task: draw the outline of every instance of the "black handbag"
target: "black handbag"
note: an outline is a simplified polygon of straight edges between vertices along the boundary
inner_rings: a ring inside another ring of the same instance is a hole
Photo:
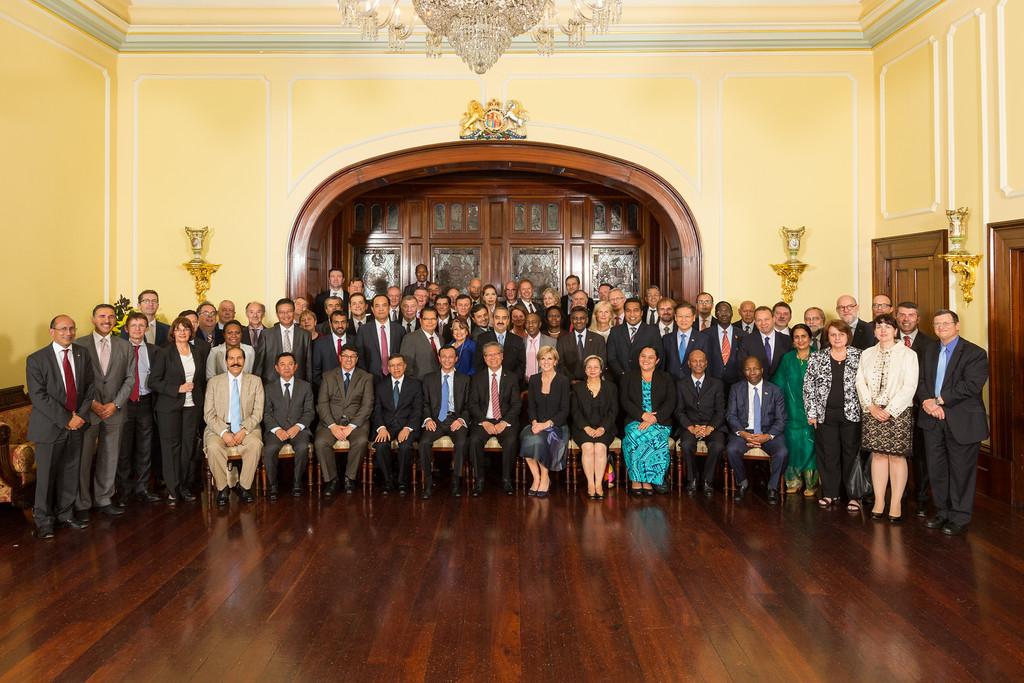
[[[870,458],[864,458],[858,454],[856,463],[850,469],[850,473],[846,482],[846,489],[849,499],[854,500],[859,500],[872,494],[873,490],[870,474],[867,470],[870,466]]]

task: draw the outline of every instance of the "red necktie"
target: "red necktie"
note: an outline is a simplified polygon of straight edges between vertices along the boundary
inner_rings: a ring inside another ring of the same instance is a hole
[[[380,325],[380,344],[381,366],[382,375],[389,375],[387,364],[389,359],[388,344],[385,325]]]
[[[337,355],[340,363],[342,351],[342,338],[339,337],[337,341]]]
[[[435,356],[438,354],[438,350],[436,344],[435,339],[433,335],[430,335],[429,338],[431,345],[433,351]]]
[[[74,413],[77,407],[77,392],[74,375],[71,363],[69,359],[69,353],[70,349],[63,349],[64,358],[63,359],[63,368],[66,390],[66,395],[65,408],[70,412]]]
[[[491,385],[490,389],[492,406],[493,419],[500,422],[501,418],[500,400],[498,386],[496,375],[492,373],[491,378]]]
[[[904,338],[905,346],[909,348],[912,348],[912,341],[909,335],[905,335]]]
[[[721,345],[721,349],[722,359],[723,365],[727,365],[730,355],[731,350],[731,346],[728,337],[727,331],[723,330]]]
[[[139,358],[140,346],[134,344],[134,383],[130,397],[130,401],[134,402],[138,402],[140,398],[140,386],[139,363]]]

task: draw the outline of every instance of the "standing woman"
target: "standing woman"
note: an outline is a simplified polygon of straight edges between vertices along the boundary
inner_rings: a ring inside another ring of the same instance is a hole
[[[804,381],[804,406],[808,422],[815,430],[815,451],[821,483],[822,495],[818,502],[820,507],[827,508],[835,504],[854,467],[860,467],[861,407],[856,388],[856,379],[861,351],[852,345],[853,333],[849,325],[840,319],[829,321],[822,332],[829,347],[811,355]],[[852,512],[860,511],[860,500],[865,491],[847,491],[849,501],[847,509]]]
[[[456,350],[457,358],[455,369],[459,372],[471,377],[475,371],[473,359],[476,349],[476,343],[469,335],[469,328],[466,322],[458,318],[453,318],[450,327],[454,340],[448,345]]]
[[[482,301],[488,312],[489,317],[493,320],[493,314],[498,302],[498,295],[497,290],[493,285],[489,284],[483,288],[482,295]]]
[[[599,301],[594,305],[592,322],[590,328],[594,332],[603,336],[607,342],[612,325],[613,310],[610,303],[606,301]]]
[[[565,454],[568,438],[568,421],[570,406],[570,382],[566,376],[556,371],[558,352],[551,346],[542,346],[536,354],[540,371],[530,378],[528,386],[528,414],[530,422],[522,431],[520,437],[520,455],[525,458],[534,480],[527,495],[543,498],[547,498],[550,485],[549,471],[562,471],[565,466]]]
[[[815,455],[814,429],[808,422],[803,400],[804,380],[810,356],[811,332],[807,325],[800,323],[792,327],[791,334],[793,348],[783,356],[773,381],[783,392],[787,414],[785,437],[788,454],[788,465],[785,473],[786,493],[796,494],[803,488],[805,497],[814,497],[818,482],[818,476]]]
[[[677,392],[673,379],[666,373],[656,369],[659,359],[657,350],[650,345],[641,349],[639,356],[639,370],[630,371],[625,375],[621,387],[621,405],[627,421],[622,442],[622,451],[631,485],[630,494],[640,496],[654,496],[653,484],[661,485],[670,462],[669,437],[671,433]]]
[[[199,421],[202,415],[206,372],[201,367],[196,370],[200,357],[189,343],[192,332],[191,322],[187,318],[179,317],[172,322],[170,342],[155,355],[149,379],[149,386],[156,393],[155,410],[163,459],[163,476],[167,489],[167,502],[174,506],[179,499],[192,503],[196,499],[187,486],[187,479],[194,454]]]
[[[543,291],[541,296],[542,306],[546,310],[553,306],[558,308],[560,304],[560,296],[552,287],[546,287]]]
[[[525,308],[519,305],[515,305],[510,310],[511,327],[510,328],[513,333],[525,339],[527,335],[525,328],[525,324],[527,315]]]
[[[602,484],[608,460],[608,448],[615,437],[616,423],[619,407],[618,392],[613,382],[604,379],[604,362],[598,355],[590,355],[584,361],[585,380],[572,386],[571,404],[572,426],[572,440],[580,447],[582,465],[587,480],[588,497],[593,500],[602,500],[604,496]]]
[[[547,307],[545,311],[546,334],[556,340],[564,331],[562,327],[563,318],[561,310],[556,304],[555,306]]]
[[[307,331],[310,335],[311,341],[315,341],[320,336],[317,330],[317,321],[315,313],[308,309],[306,309],[297,315],[299,327]]]
[[[897,323],[891,314],[882,314],[874,318],[875,334],[879,344],[863,350],[857,376],[857,392],[864,412],[862,448],[871,452],[871,471],[875,500],[871,515],[875,519],[881,519],[884,513],[886,488],[891,483],[889,521],[894,524],[902,521],[902,497],[908,478],[907,458],[911,455],[913,431],[913,400],[918,384],[919,371],[917,354],[910,348],[897,342]]]

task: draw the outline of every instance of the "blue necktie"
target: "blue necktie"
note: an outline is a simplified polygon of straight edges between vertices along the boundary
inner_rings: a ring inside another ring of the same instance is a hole
[[[232,433],[236,433],[240,431],[240,401],[239,378],[232,377],[231,382],[231,390],[229,408],[229,420]]]
[[[762,433],[762,426],[761,403],[760,393],[758,388],[754,386],[753,405],[753,411],[754,415],[753,420],[753,433],[758,434]]]
[[[941,391],[950,355],[951,347],[947,346],[942,348],[939,356],[937,370],[934,396],[938,398],[941,394]]]
[[[438,418],[438,422],[444,422],[449,412],[449,397],[450,393],[448,381],[448,375],[443,375],[443,378],[441,390],[441,405]]]
[[[347,393],[349,388],[350,378],[350,373],[346,372],[345,374],[344,372],[344,378],[343,382],[344,386],[344,391],[346,395]]]
[[[399,402],[400,392],[400,384],[397,380],[394,384],[393,395],[393,405],[397,408]]]
[[[496,335],[496,338],[499,344],[503,347],[505,342],[505,336],[503,332],[502,334],[498,335]]]
[[[764,342],[765,353],[767,362],[767,366],[770,366],[772,362],[772,350],[770,341],[770,337],[765,337]]]
[[[682,333],[680,337],[678,349],[679,356],[679,360],[681,365],[683,364],[685,359],[688,340],[688,333]]]

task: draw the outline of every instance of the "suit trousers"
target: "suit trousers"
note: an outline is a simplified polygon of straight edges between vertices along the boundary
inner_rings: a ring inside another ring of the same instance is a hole
[[[307,465],[311,436],[308,430],[302,430],[294,438],[287,441],[282,441],[274,434],[266,433],[262,451],[262,458],[267,476],[267,481],[270,486],[276,486],[278,479],[278,471],[279,451],[287,444],[291,444],[295,453],[294,458],[294,464],[293,488],[301,488]]]
[[[770,473],[768,488],[774,490],[778,490],[782,473],[785,469],[788,458],[788,451],[786,447],[784,437],[780,435],[764,443],[759,447],[770,457]],[[727,453],[728,460],[734,471],[736,485],[742,485],[747,479],[743,457],[749,449],[744,440],[732,433],[728,438]]]
[[[66,520],[72,517],[74,504],[77,497],[82,431],[62,430],[56,442],[35,443],[36,484],[33,516],[37,527],[52,526],[56,520]]]
[[[421,469],[423,473],[425,489],[432,485],[432,478],[433,446],[436,440],[445,437],[450,437],[454,445],[453,458],[453,477],[457,478],[462,476],[467,441],[470,428],[463,426],[453,432],[450,427],[457,418],[451,416],[444,423],[438,423],[435,431],[422,430],[419,437],[419,456]]]
[[[692,483],[699,480],[705,483],[712,483],[720,460],[725,447],[725,434],[717,429],[704,439],[708,452],[705,460],[702,477],[698,477],[697,458],[696,452],[698,440],[690,431],[683,430],[678,440],[679,446],[683,452],[686,471],[687,482]]]
[[[847,420],[842,414],[829,411],[823,421],[819,421],[815,430],[815,454],[822,487],[822,498],[836,498],[843,492],[854,468],[861,466],[860,454],[861,444],[861,423]]]
[[[77,510],[87,510],[94,506],[99,507],[110,505],[113,496],[120,449],[120,441],[124,423],[123,413],[114,415],[114,421],[101,421],[84,429],[82,449],[80,456],[79,477],[79,486],[75,506]]]
[[[321,470],[323,483],[329,482],[337,478],[338,474],[337,462],[333,448],[336,440],[327,427],[322,425],[317,429],[314,441],[314,448]],[[362,425],[352,431],[348,438],[349,444],[348,458],[345,470],[345,478],[354,482],[357,478],[360,465],[367,452],[369,431],[367,425]]]
[[[913,486],[906,487],[905,496],[914,494],[920,507],[925,505],[929,498],[929,484],[927,458],[925,442],[924,430],[915,426],[913,433],[913,458],[912,456]],[[915,419],[918,412],[915,407]]]
[[[197,430],[202,410],[197,406],[168,411],[157,411],[156,418],[159,430],[162,456],[162,469],[165,486],[169,494],[177,495],[181,488],[187,486],[191,462],[194,456]]]
[[[124,421],[121,437],[116,479],[116,487],[123,500],[133,495],[148,491],[151,471],[151,458],[154,427],[154,417],[152,403],[152,394],[140,397],[138,402],[127,402],[124,408]]]
[[[977,471],[977,462],[980,449],[980,442],[961,444],[955,440],[945,421],[941,421],[937,429],[924,430],[928,470],[933,502],[937,515],[959,525],[966,525],[971,521],[975,494]]]
[[[221,436],[207,432],[205,436],[205,445],[206,455],[217,490],[221,491],[228,486],[228,459],[231,449],[225,445]],[[251,490],[263,445],[260,432],[254,432],[246,435],[241,445],[234,447],[242,460],[242,468],[239,477],[239,485],[244,489]]]
[[[380,471],[386,486],[390,487],[394,485],[407,486],[410,479],[411,461],[413,446],[413,439],[410,435],[404,442],[396,443],[397,447],[393,449],[391,440],[374,444],[375,462]],[[397,470],[392,466],[393,460],[392,451],[397,451]]]
[[[469,445],[471,460],[475,478],[478,486],[482,485],[484,478],[484,449],[486,442],[492,437],[479,425],[472,425],[469,438]],[[513,474],[513,464],[517,454],[517,437],[518,427],[514,423],[496,437],[502,449],[502,477],[504,483],[511,483]],[[492,420],[484,420],[493,424],[497,423]]]

